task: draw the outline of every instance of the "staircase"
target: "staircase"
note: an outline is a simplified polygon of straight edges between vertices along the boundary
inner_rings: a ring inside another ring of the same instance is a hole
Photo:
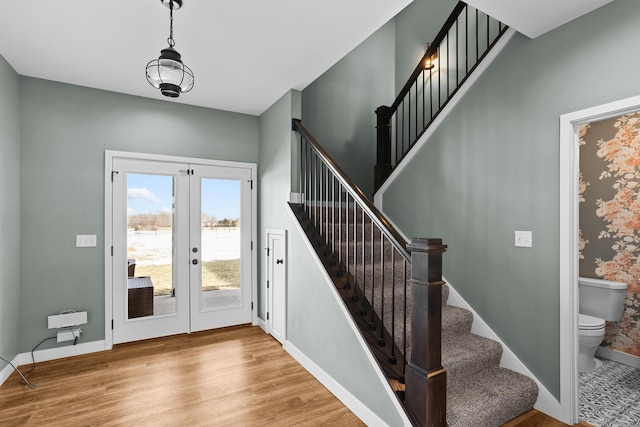
[[[432,303],[426,305],[412,300],[410,286],[414,286],[412,268],[424,269],[411,263],[413,256],[406,251],[407,243],[350,181],[298,121],[294,121],[294,128],[301,135],[300,186],[304,195],[303,203],[290,205],[342,298],[343,302],[397,395],[406,408],[412,390],[406,389],[407,369],[414,364],[411,338],[413,331],[433,348],[427,328],[433,333],[434,326],[415,324],[413,306],[431,309]],[[499,426],[532,409],[538,394],[537,385],[532,379],[498,365],[503,351],[499,343],[470,333],[474,315],[467,310],[447,304],[449,288],[436,278],[433,287],[442,291],[441,331],[441,354],[437,355],[436,365],[446,370],[446,389],[439,392],[446,403],[446,420],[422,422],[412,416],[412,410],[407,411],[415,425],[463,427]],[[426,309],[423,317],[432,317]]]
[[[470,333],[474,315],[465,309],[447,305],[449,290],[445,285],[443,293],[442,332],[442,366],[447,370],[447,420],[450,427],[485,426],[499,426],[532,409],[537,398],[538,390],[536,383],[532,379],[508,369],[499,367],[503,349],[500,343]]]

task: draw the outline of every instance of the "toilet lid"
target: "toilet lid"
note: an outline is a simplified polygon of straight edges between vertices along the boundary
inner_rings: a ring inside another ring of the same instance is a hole
[[[594,330],[604,328],[605,324],[605,320],[595,317],[583,314],[579,314],[579,329],[588,330]]]

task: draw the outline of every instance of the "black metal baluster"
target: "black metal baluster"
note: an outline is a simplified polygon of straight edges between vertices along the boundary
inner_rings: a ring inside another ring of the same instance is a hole
[[[317,183],[317,156],[314,151],[312,154],[312,200],[313,206],[311,215],[313,220],[313,225],[315,229],[316,226],[317,218],[316,214],[317,200],[317,193],[316,189]]]
[[[395,352],[396,344],[395,317],[396,294],[395,293],[396,288],[395,271],[395,249],[392,245],[391,252],[391,262],[392,270],[391,268],[392,287],[391,322],[391,352],[389,360],[392,364],[396,364],[397,360]]]
[[[455,47],[456,55],[456,84],[457,88],[460,85],[459,80],[460,73],[459,64],[459,18],[456,18],[456,22],[455,24],[456,28],[455,43],[456,49]]]
[[[349,248],[351,239],[350,238],[349,210],[350,200],[350,195],[348,192],[346,195],[346,206],[345,210],[346,224],[345,247],[345,267],[346,281],[343,287],[343,289],[347,290],[351,288],[350,278],[349,272],[350,258],[350,252]]]
[[[416,115],[414,122],[415,120],[415,137],[414,142],[418,137],[418,80],[416,80],[416,112],[415,117]]]
[[[354,302],[358,301],[357,288],[358,279],[357,278],[358,269],[357,260],[358,259],[357,254],[358,243],[357,234],[358,229],[357,224],[357,214],[358,208],[362,209],[359,203],[357,203],[354,197],[354,207],[353,238],[353,282],[353,291],[351,299]]]
[[[451,91],[450,90],[450,45],[449,41],[450,41],[449,33],[447,33],[446,40],[446,53],[447,51],[446,60],[447,65],[446,84],[446,89],[447,99]]]
[[[398,140],[398,115],[397,110],[394,114],[395,118],[395,145],[396,157],[395,159],[394,166],[398,164],[400,160],[399,151],[398,152],[399,147]]]
[[[411,337],[407,337],[407,319],[408,315],[407,310],[407,301],[409,297],[407,294],[407,261],[405,258],[403,261],[403,271],[404,297],[403,301],[404,305],[403,312],[404,312],[403,319],[403,334],[404,338],[403,343],[403,352],[402,375],[402,382],[404,382],[405,372],[405,368],[407,364],[407,343],[410,338]]]
[[[375,286],[376,282],[375,261],[375,256],[374,227],[374,223],[375,222],[371,221],[371,262],[372,276],[371,294],[370,309],[371,313],[370,320],[368,326],[370,330],[376,330],[375,317]]]
[[[324,199],[325,209],[325,250],[328,256],[329,248],[329,229],[330,225],[329,218],[329,180],[333,175],[327,166],[326,171],[327,169],[325,180],[325,195]]]
[[[323,188],[323,182],[324,178],[325,166],[323,161],[321,161],[319,166],[318,189],[318,204],[315,209],[318,220],[318,231],[320,235],[320,240],[321,242],[324,236],[322,210]]]
[[[465,71],[465,75],[467,75],[469,70],[469,27],[468,16],[469,8],[468,5],[465,9],[465,64],[466,62]]]
[[[385,346],[386,342],[384,337],[384,333],[385,327],[384,328],[385,312],[385,273],[384,254],[385,238],[382,230],[380,230],[381,246],[380,256],[381,274],[381,291],[380,308],[380,322],[381,326],[378,341],[379,346]]]
[[[335,230],[336,226],[336,204],[335,200],[336,184],[336,177],[332,173],[332,213],[331,224],[332,230],[331,228],[332,250],[332,256],[336,257],[335,256],[336,250],[335,248],[336,236]]]
[[[361,262],[362,282],[362,286],[361,297],[364,302],[365,296],[366,279],[365,262],[365,222],[366,218],[364,209],[362,209],[362,215],[361,222],[362,220],[361,235]]]
[[[430,103],[430,123],[433,119],[433,81],[433,69],[432,67],[429,71],[430,75],[429,77],[430,93],[429,97]]]
[[[487,43],[486,47],[485,52],[489,49],[490,43],[490,19],[489,15],[486,15],[487,34]]]
[[[422,107],[423,105],[422,124],[423,128],[425,127],[426,117],[425,118],[426,113],[425,94],[425,85],[426,81],[425,78],[426,74],[426,70],[423,70],[422,75]]]
[[[440,110],[441,106],[441,67],[438,67],[438,110]],[[438,46],[438,58],[439,58],[443,57],[441,56],[442,52],[441,51],[440,46]]]
[[[477,63],[479,55],[479,12],[477,8],[475,11],[475,29],[476,35],[475,33],[476,51],[475,62]]]
[[[341,265],[339,265],[343,262],[342,253],[342,193],[343,193],[342,189],[342,185],[343,184],[339,183],[338,188],[338,208],[339,212],[338,229],[338,271],[338,278],[342,275]]]

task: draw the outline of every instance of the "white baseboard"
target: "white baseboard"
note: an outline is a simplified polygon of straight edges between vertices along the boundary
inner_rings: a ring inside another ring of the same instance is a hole
[[[310,359],[289,341],[285,341],[284,348],[288,353],[310,373],[326,388],[359,418],[368,426],[373,427],[375,426],[386,427],[387,423],[382,420],[366,406]]]
[[[598,356],[607,359],[630,366],[636,368],[640,368],[640,357],[635,356],[608,348],[603,347],[599,347],[596,351],[596,356]]]
[[[75,356],[102,351],[106,349],[104,340],[90,342],[74,345],[70,345],[48,349],[40,350],[34,352],[34,358],[36,363],[41,362]],[[31,356],[31,352],[26,353],[22,353],[17,356],[20,365],[32,363]]]
[[[482,319],[460,295],[455,290],[451,284],[447,281],[449,288],[449,295],[448,304],[454,306],[466,309],[473,313],[472,333],[498,342],[503,346],[503,351],[500,366],[509,369],[527,376],[531,378],[537,383],[539,390],[538,397],[536,402],[534,408],[554,418],[561,420],[562,418],[561,404],[530,371],[509,348]]]
[[[1,370],[0,371],[0,385],[2,385],[9,377],[14,371],[14,368],[9,364],[2,360],[0,360],[0,363],[5,364],[7,365]],[[18,367],[20,363],[18,362],[19,356],[20,355],[16,355],[10,362],[16,367]]]
[[[69,357],[92,353],[102,351],[106,349],[104,340],[82,343],[75,345],[71,345],[36,351],[34,353],[34,358],[36,363],[41,362]],[[14,366],[29,365],[32,363],[31,352],[18,354],[11,362]],[[14,370],[9,364],[0,371],[0,385],[2,385]]]

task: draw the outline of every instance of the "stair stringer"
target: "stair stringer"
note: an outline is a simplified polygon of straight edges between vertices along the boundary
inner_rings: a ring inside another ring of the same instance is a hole
[[[457,104],[497,57],[502,50],[506,47],[511,39],[516,33],[515,29],[509,28],[490,50],[474,71],[470,74],[468,78],[450,100],[443,110],[438,115],[398,165],[393,170],[390,175],[374,195],[374,205],[382,212],[383,200],[384,194],[388,188],[426,143],[437,129],[444,121]]]
[[[396,395],[390,386],[388,380],[377,361],[371,352],[369,347],[348,310],[333,281],[326,270],[302,227],[291,208],[287,207],[287,212],[292,222],[317,266],[327,286],[330,290],[337,304],[375,371],[379,380],[383,385],[391,402],[396,409],[405,427],[411,427],[412,424]],[[368,425],[377,426],[384,426],[385,424],[373,411],[361,402],[347,390],[298,350],[290,342],[285,341],[284,349],[291,355],[343,403]]]
[[[449,294],[447,304],[453,306],[462,308],[470,311],[473,315],[473,320],[471,329],[471,333],[497,342],[502,346],[503,351],[499,366],[516,372],[526,376],[535,381],[538,387],[538,396],[534,408],[552,417],[560,420],[563,419],[562,414],[562,408],[560,403],[515,354],[489,326],[473,308],[455,289],[455,287],[443,275],[443,281],[445,281],[449,288]],[[405,240],[410,241],[391,219],[387,218]]]

